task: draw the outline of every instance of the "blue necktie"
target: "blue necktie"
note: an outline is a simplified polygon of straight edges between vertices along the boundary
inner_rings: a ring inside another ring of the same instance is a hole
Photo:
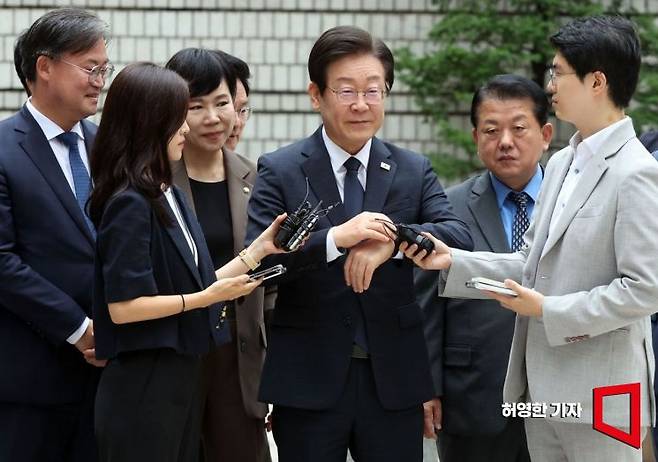
[[[350,157],[344,164],[347,170],[344,186],[344,198],[343,202],[348,220],[361,213],[363,207],[364,191],[358,179],[358,171],[361,163],[356,157]],[[354,343],[361,347],[364,351],[368,352],[368,347],[367,336],[365,328],[365,319],[360,305],[356,311]]]
[[[347,170],[344,186],[344,206],[348,220],[359,214],[362,210],[363,205],[364,191],[358,179],[358,171],[361,164],[359,160],[355,157],[351,157],[343,164]]]
[[[516,251],[522,249],[524,245],[523,237],[530,223],[527,211],[527,205],[529,198],[528,194],[524,192],[519,193],[511,191],[508,195],[508,198],[516,204],[517,210],[514,219],[512,229],[512,251]]]
[[[78,135],[73,132],[64,132],[56,137],[69,148],[69,158],[74,185],[76,199],[91,233],[95,237],[95,229],[90,219],[84,210],[91,191],[91,182],[90,177],[80,155],[78,147]]]

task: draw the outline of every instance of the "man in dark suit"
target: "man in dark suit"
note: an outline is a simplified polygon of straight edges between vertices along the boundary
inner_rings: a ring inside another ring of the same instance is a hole
[[[518,418],[504,418],[501,413],[502,393],[514,328],[515,314],[501,307],[496,301],[437,298],[438,273],[417,269],[415,279],[420,304],[425,314],[425,333],[429,351],[436,396],[434,403],[438,433],[438,451],[442,462],[497,461],[504,462],[529,461],[523,420]],[[471,107],[472,133],[480,158],[488,171],[447,190],[448,197],[457,215],[469,225],[476,250],[509,253],[522,245],[522,236],[528,226],[543,176],[539,161],[552,139],[552,126],[548,122],[548,100],[542,89],[535,83],[523,77],[512,75],[498,75],[475,92]]]
[[[105,45],[106,24],[94,15],[80,9],[62,9],[49,12],[38,19],[17,41],[15,53],[17,71],[31,97],[18,113],[0,123],[0,304],[0,362],[2,373],[0,384],[0,461],[89,461],[97,458],[93,429],[93,403],[100,362],[95,359],[91,303],[95,231],[83,209],[91,187],[87,159],[97,127],[82,119],[96,112],[100,91],[113,68],[108,63]]]
[[[374,137],[383,122],[385,98],[393,83],[393,56],[385,44],[360,28],[338,27],[326,31],[316,42],[309,56],[309,94],[314,109],[320,112],[323,125],[308,138],[260,157],[257,178],[248,209],[249,221],[246,241],[253,240],[281,209],[291,212],[305,199],[307,179],[310,204],[336,205],[319,221],[301,251],[269,259],[265,264],[283,263],[289,272],[277,280],[278,290],[259,399],[274,404],[272,426],[281,461],[344,462],[348,449],[358,461],[422,461],[423,403],[433,396],[420,309],[415,300],[412,265],[399,254],[384,221],[413,224],[415,229],[437,233],[462,249],[473,246],[466,225],[455,216],[427,159]]]

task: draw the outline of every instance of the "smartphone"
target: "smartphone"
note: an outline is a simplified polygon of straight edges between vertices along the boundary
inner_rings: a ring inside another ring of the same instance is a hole
[[[286,272],[286,268],[281,264],[279,264],[274,266],[260,271],[252,274],[248,277],[250,281],[254,281],[260,279],[266,280],[280,275]]]
[[[514,297],[518,296],[518,294],[512,290],[506,287],[503,282],[498,281],[482,277],[475,277],[466,282],[466,286],[470,288],[474,288],[480,290],[484,290],[502,294],[509,296]]]

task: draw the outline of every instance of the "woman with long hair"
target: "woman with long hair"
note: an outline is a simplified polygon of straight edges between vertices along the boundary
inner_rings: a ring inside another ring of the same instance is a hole
[[[180,158],[188,128],[185,121],[189,96],[187,83],[175,73],[150,63],[137,63],[128,66],[117,75],[108,92],[91,159],[91,171],[94,187],[90,200],[90,216],[97,229],[97,242],[94,296],[94,322],[97,358],[109,359],[100,381],[96,399],[96,431],[101,461],[125,462],[150,460],[178,462],[197,461],[200,426],[200,389],[201,357],[215,345],[228,341],[230,336],[222,302],[248,294],[259,285],[259,281],[251,282],[245,272],[256,267],[264,256],[278,251],[272,241],[283,214],[247,249],[215,271],[202,232],[179,191],[173,185],[169,162]]]

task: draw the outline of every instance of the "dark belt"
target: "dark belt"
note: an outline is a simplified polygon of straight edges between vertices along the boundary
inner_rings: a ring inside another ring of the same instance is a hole
[[[352,347],[351,358],[360,359],[369,359],[369,354],[363,348],[356,344],[353,344]]]

